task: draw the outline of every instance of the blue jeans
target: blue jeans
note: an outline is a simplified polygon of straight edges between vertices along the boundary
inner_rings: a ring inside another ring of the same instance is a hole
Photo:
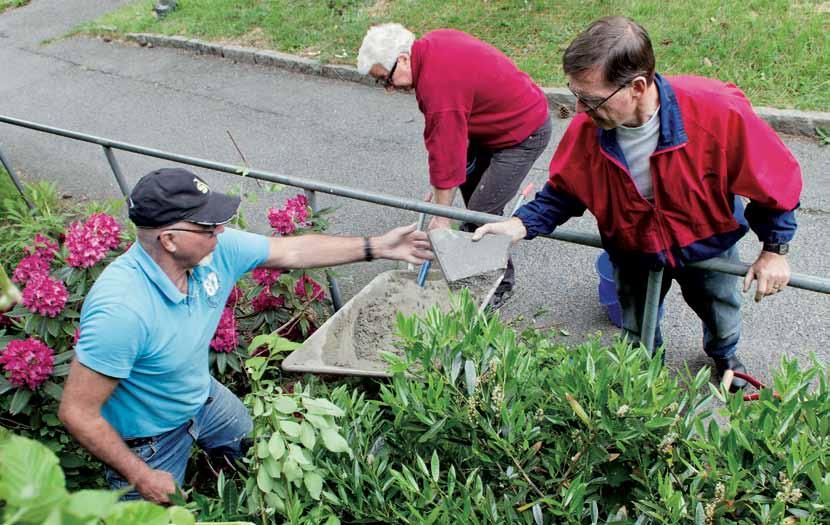
[[[727,274],[690,267],[682,268],[665,268],[660,294],[660,306],[674,279],[679,283],[685,301],[701,319],[703,327],[703,347],[706,354],[715,359],[729,358],[735,354],[740,336],[741,324],[741,295],[738,287],[739,277]],[[648,269],[634,266],[615,265],[615,277],[619,302],[622,312],[622,334],[635,344],[639,343],[644,310],[647,285]],[[739,261],[737,246],[733,246],[718,256],[734,261]],[[659,321],[655,336],[655,348],[663,344]]]
[[[185,471],[190,454],[191,447],[194,442],[202,449],[214,455],[223,455],[231,459],[236,459],[242,455],[241,440],[249,434],[253,427],[251,418],[246,408],[240,400],[222,384],[212,377],[209,395],[205,403],[193,418],[176,428],[156,436],[134,440],[128,440],[128,447],[131,442],[140,441],[129,448],[151,468],[170,472],[181,487],[184,483]],[[105,476],[110,488],[114,490],[123,488],[130,485],[120,474],[109,467],[105,467]],[[141,499],[140,494],[134,490],[125,495],[122,499],[128,500]]]

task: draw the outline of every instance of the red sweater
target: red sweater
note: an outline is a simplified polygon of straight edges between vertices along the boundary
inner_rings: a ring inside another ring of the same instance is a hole
[[[462,184],[466,177],[466,154],[468,139],[491,149],[501,149],[513,146],[523,141],[545,122],[548,117],[547,100],[540,88],[505,55],[496,48],[460,31],[443,29],[428,33],[414,42],[411,53],[413,83],[419,107],[425,118],[424,141],[428,152],[431,185],[441,189],[452,188]]]

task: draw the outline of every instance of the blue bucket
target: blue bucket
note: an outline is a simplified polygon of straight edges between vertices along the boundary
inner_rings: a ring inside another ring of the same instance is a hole
[[[596,271],[599,277],[598,294],[600,304],[605,307],[608,317],[611,323],[618,327],[622,327],[622,311],[619,303],[614,275],[614,267],[607,252],[602,251],[596,260]],[[661,303],[658,312],[658,320],[662,318],[664,309]]]

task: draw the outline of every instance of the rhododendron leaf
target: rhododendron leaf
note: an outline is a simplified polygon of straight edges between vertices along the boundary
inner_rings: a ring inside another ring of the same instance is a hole
[[[44,445],[33,440],[16,436],[12,436],[0,445],[0,500],[6,501],[6,516],[13,516],[20,509],[26,508],[22,516],[17,516],[20,523],[42,523],[53,508],[61,504],[67,496],[64,477],[55,454]]]
[[[117,502],[119,498],[119,493],[114,491],[104,490],[82,490],[71,495],[65,504],[65,511],[79,518],[99,517],[103,517],[110,513]]]
[[[11,384],[1,373],[0,376],[0,395],[4,394],[8,391],[15,387]]]
[[[218,353],[216,359],[217,368],[220,374],[224,374],[227,367],[227,354],[223,353]]]
[[[68,375],[70,367],[70,363],[68,363],[57,366],[55,366],[52,375],[56,377],[62,377]]]
[[[104,518],[105,525],[141,524],[144,525],[169,525],[168,513],[166,509],[157,505],[144,501],[133,501],[121,503],[114,507],[114,511]]]
[[[54,399],[60,401],[62,396],[63,388],[51,381],[46,381],[41,385],[41,389],[47,394]]]
[[[10,414],[15,415],[19,413],[25,409],[32,395],[32,391],[24,387],[18,389],[13,396],[9,409]]]

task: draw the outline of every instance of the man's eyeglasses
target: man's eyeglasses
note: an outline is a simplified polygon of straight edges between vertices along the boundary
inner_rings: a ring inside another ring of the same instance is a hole
[[[201,230],[178,228],[167,228],[162,231],[162,234],[166,232],[173,231],[189,232],[203,235],[207,235],[208,237],[213,238],[218,235],[217,229],[207,230]],[[157,238],[160,239],[161,235],[160,233]]]
[[[378,84],[382,84],[384,88],[390,88],[393,84],[393,76],[398,64],[398,60],[396,59],[386,78],[381,81],[381,79],[377,79],[376,82]]]
[[[620,91],[629,85],[630,81],[621,85],[609,95],[603,99],[593,98],[586,98],[579,95],[573,91],[568,82],[567,87],[580,103],[587,107],[588,111],[595,112],[610,99]]]

